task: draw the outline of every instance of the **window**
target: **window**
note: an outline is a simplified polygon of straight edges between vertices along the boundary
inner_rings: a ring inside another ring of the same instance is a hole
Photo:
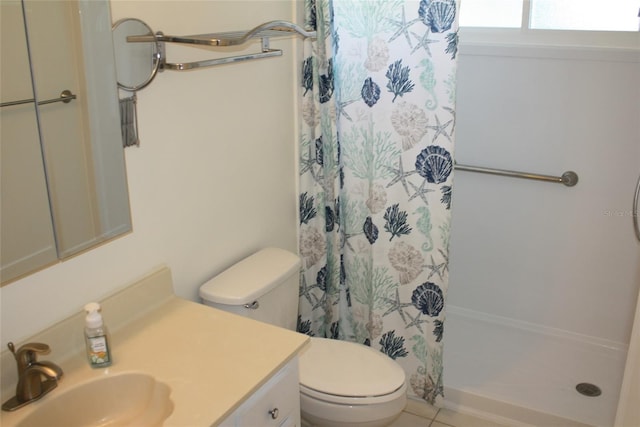
[[[460,15],[460,26],[467,27],[518,28],[533,29],[556,30],[619,31],[638,31],[640,0],[462,0]]]
[[[520,28],[522,22],[523,0],[462,0],[460,10],[460,26],[467,27],[482,27],[505,28]]]

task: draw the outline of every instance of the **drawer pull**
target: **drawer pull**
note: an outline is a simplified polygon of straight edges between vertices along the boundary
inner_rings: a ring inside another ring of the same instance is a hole
[[[272,419],[277,419],[279,415],[279,411],[278,408],[273,408],[275,409],[269,410],[269,414],[270,414]]]

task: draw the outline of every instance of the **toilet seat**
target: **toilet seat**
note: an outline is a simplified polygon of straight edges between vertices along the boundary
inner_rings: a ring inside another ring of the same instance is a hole
[[[333,404],[352,406],[365,405],[369,406],[382,404],[395,401],[397,399],[405,397],[406,393],[406,384],[403,384],[400,388],[389,394],[380,396],[364,397],[358,397],[342,396],[319,392],[304,386],[300,384],[300,392],[303,397],[306,396],[316,401],[321,401]]]
[[[406,393],[405,374],[402,368],[386,355],[367,346],[350,342],[321,338],[311,337],[311,345],[300,355],[300,392],[312,398],[338,404],[361,405],[389,402]]]

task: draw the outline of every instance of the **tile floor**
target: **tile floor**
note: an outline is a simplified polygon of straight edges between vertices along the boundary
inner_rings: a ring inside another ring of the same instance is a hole
[[[499,424],[442,408],[443,409],[436,408],[420,402],[409,400],[407,407],[403,413],[394,422],[390,427],[506,427],[503,425]]]

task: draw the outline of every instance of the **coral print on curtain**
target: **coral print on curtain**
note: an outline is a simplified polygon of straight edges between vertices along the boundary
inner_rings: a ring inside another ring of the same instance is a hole
[[[411,394],[438,406],[443,396],[442,347],[444,332],[444,308],[448,277],[448,257],[455,121],[455,90],[458,5],[455,0],[404,1],[400,0],[307,0],[307,24],[317,29],[317,39],[305,42],[305,57],[302,67],[302,129],[300,143],[300,254],[303,260],[300,288],[299,331],[315,336],[355,341],[375,348],[397,361],[406,371]]]

